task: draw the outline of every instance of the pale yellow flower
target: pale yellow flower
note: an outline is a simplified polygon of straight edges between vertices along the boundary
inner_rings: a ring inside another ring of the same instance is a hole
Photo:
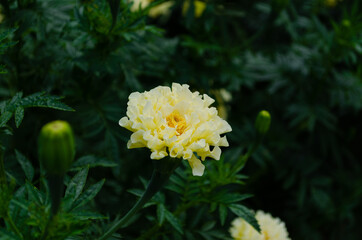
[[[255,218],[256,218],[260,226],[261,230],[261,234],[256,231],[251,225],[241,218],[237,218],[232,222],[232,226],[230,229],[231,236],[236,240],[290,240],[287,230],[284,223],[278,218],[274,218],[269,214],[259,210],[256,214]]]
[[[167,1],[155,6],[151,8],[149,12],[149,16],[154,18],[159,16],[162,15],[166,15],[170,13],[172,7],[174,6],[175,2],[175,1],[170,0],[172,1]],[[154,0],[132,0],[133,4],[131,8],[131,11],[136,11],[140,9],[143,9],[150,5]],[[206,7],[206,3],[201,1],[195,0],[194,2],[193,0],[195,11],[194,13],[196,18],[200,17],[203,13]],[[183,5],[182,10],[184,16],[187,12],[190,6],[190,0],[186,0]]]
[[[206,8],[206,3],[202,1],[195,0],[192,0],[192,1],[194,5],[194,16],[197,18],[201,17],[203,13]],[[183,15],[186,15],[187,12],[190,7],[190,4],[191,0],[186,0],[183,5],[182,10]]]
[[[174,1],[167,1],[165,2],[164,2],[151,8],[149,12],[149,16],[154,18],[159,16],[169,14],[172,6],[174,5]],[[131,8],[131,11],[138,11],[139,9],[143,9],[149,6],[154,0],[132,0],[133,4]]]
[[[5,15],[2,14],[3,10],[0,4],[0,23],[2,23],[5,18]]]
[[[136,92],[130,94],[127,110],[127,117],[123,117],[119,122],[120,125],[133,132],[127,145],[129,149],[134,148],[147,147],[152,151],[151,159],[160,159],[169,156],[173,158],[182,158],[188,161],[192,169],[193,175],[202,176],[204,171],[204,166],[200,160],[204,161],[207,156],[216,160],[220,159],[221,151],[220,146],[229,146],[226,136],[221,137],[220,135],[232,131],[230,125],[224,120],[219,117],[216,108],[209,106],[215,101],[206,94],[201,95],[197,92],[191,92],[188,85],[184,84],[173,83],[172,88],[160,86],[148,91],[142,93]]]

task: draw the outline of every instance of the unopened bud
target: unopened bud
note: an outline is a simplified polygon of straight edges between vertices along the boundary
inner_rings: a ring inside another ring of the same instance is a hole
[[[264,110],[260,111],[256,119],[255,123],[255,127],[257,131],[261,134],[264,134],[268,132],[270,125],[271,121],[271,117],[268,111]]]
[[[44,126],[41,130],[39,138],[39,159],[42,165],[45,169],[50,175],[56,175],[60,176],[64,175],[71,165],[74,158],[75,152],[75,143],[74,139],[73,132],[70,125],[64,121],[58,120],[49,123]]]

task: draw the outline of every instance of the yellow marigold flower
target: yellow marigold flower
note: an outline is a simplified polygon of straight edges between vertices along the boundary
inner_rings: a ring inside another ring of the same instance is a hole
[[[184,84],[173,83],[172,88],[159,86],[149,91],[143,93],[135,92],[130,94],[127,110],[127,117],[123,117],[119,122],[120,125],[133,132],[127,145],[129,149],[133,148],[148,147],[152,152],[151,159],[161,159],[169,155],[171,158],[182,158],[188,161],[192,169],[193,175],[202,176],[205,168],[197,156],[199,156],[203,162],[207,156],[216,160],[220,159],[221,151],[220,146],[229,146],[226,136],[221,137],[220,135],[232,131],[231,126],[224,120],[219,117],[216,108],[209,106],[215,101],[206,94],[201,95],[197,92],[191,92],[188,85]]]
[[[290,240],[287,230],[284,223],[278,218],[274,218],[269,214],[259,210],[256,214],[256,218],[261,228],[261,234],[256,231],[251,225],[241,218],[237,218],[232,222],[232,226],[230,229],[231,236],[236,240]]]

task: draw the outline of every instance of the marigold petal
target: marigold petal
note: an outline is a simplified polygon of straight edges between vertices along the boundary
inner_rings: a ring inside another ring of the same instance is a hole
[[[204,172],[205,167],[198,158],[195,158],[197,157],[193,155],[188,161],[192,169],[192,172],[194,176],[202,176]]]

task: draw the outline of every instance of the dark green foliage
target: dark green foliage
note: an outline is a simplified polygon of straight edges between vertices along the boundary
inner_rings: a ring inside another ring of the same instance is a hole
[[[71,123],[76,136],[77,156],[65,181],[68,186],[58,220],[57,239],[66,239],[93,239],[100,235],[132,206],[136,199],[133,195],[140,196],[152,170],[149,149],[127,150],[126,146],[130,133],[118,125],[119,119],[126,115],[127,99],[131,92],[148,90],[159,85],[169,85],[173,82],[188,83],[192,90],[208,94],[214,98],[220,113],[226,111],[233,130],[228,136],[230,147],[223,149],[223,158],[218,162],[207,160],[204,177],[193,177],[187,164],[177,169],[168,183],[125,228],[120,229],[114,238],[135,239],[228,239],[230,223],[238,214],[257,228],[252,212],[246,208],[268,212],[284,221],[293,240],[304,239],[358,240],[362,234],[359,224],[362,220],[362,171],[361,167],[362,105],[362,4],[357,0],[336,1],[330,6],[323,0],[288,1],[284,0],[233,1],[209,0],[202,15],[195,18],[193,6],[182,14],[183,0],[177,0],[169,13],[153,19],[147,15],[152,6],[132,13],[129,1],[97,0],[11,0],[1,2],[1,12],[5,17],[0,26],[0,108],[0,130],[2,145],[7,146],[4,155],[7,183],[0,193],[1,208],[0,239],[15,239],[19,236],[6,218],[9,213],[26,239],[37,239],[44,229],[49,211],[49,201],[44,176],[38,164],[36,143],[40,127],[50,120],[63,119]],[[250,158],[240,174],[235,171],[237,161],[259,139],[252,123],[261,109],[269,110],[273,120],[262,144]],[[222,96],[224,89],[231,94],[232,100]],[[153,5],[165,2],[156,0]]]

